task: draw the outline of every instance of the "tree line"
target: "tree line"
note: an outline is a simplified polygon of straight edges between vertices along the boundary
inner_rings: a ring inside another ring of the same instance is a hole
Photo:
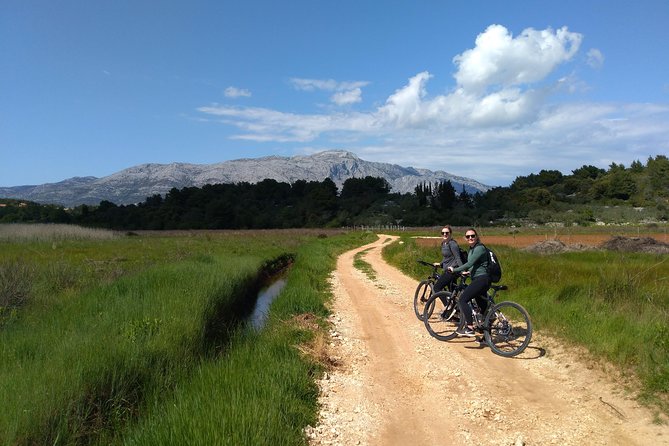
[[[537,174],[517,177],[511,185],[471,194],[464,189],[456,191],[450,181],[419,184],[412,193],[393,193],[386,179],[376,177],[352,178],[345,181],[340,192],[333,181],[327,177],[322,182],[299,180],[291,184],[269,179],[256,183],[215,184],[198,187],[173,188],[165,196],[153,195],[140,204],[117,205],[109,201],[101,201],[98,206],[81,205],[71,209],[16,200],[0,199],[0,222],[37,222],[68,223],[121,230],[208,229],[254,229],[378,225],[429,226],[447,223],[455,225],[481,225],[559,222],[566,224],[591,224],[603,218],[609,208],[633,208],[648,218],[665,222],[669,217],[669,158],[660,155],[648,159],[645,164],[635,160],[629,167],[614,163],[606,170],[585,164],[567,176],[556,170],[542,170]]]

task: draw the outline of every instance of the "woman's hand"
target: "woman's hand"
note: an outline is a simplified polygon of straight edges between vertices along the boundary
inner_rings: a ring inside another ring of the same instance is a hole
[[[447,269],[448,272],[451,273],[453,272],[453,267],[451,266],[450,265]]]

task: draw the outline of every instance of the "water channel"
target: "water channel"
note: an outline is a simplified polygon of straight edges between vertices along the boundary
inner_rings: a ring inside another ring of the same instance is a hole
[[[285,278],[280,278],[274,282],[268,287],[264,289],[259,293],[254,310],[249,318],[249,323],[254,329],[259,330],[263,328],[266,322],[269,312],[269,308],[271,304],[285,286],[287,282]]]

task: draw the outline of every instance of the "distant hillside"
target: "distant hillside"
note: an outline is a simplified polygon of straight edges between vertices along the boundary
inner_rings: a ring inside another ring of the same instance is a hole
[[[468,178],[453,175],[443,171],[434,172],[427,170],[362,160],[352,153],[344,151],[325,151],[309,156],[284,157],[272,156],[254,159],[241,159],[206,165],[182,163],[160,164],[144,164],[132,167],[102,178],[90,177],[75,177],[59,182],[32,186],[0,187],[0,198],[22,199],[44,204],[56,204],[71,207],[83,204],[96,205],[105,200],[121,205],[142,202],[148,197],[158,194],[163,195],[173,188],[198,187],[208,184],[248,182],[256,183],[265,179],[273,179],[280,182],[292,183],[297,180],[320,181],[330,177],[341,191],[344,181],[350,178],[378,177],[386,179],[394,192],[401,193],[413,192],[417,185],[423,183],[433,183],[450,180],[457,193],[464,187],[468,193],[485,192],[491,187]]]

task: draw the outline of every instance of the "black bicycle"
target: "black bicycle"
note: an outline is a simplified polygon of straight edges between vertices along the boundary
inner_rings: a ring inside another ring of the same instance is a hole
[[[431,267],[432,270],[428,277],[419,283],[416,289],[413,303],[416,316],[419,320],[423,320],[424,306],[434,291],[434,285],[439,277],[438,270],[439,266],[436,266],[432,263],[421,260],[416,260],[419,264]]]
[[[459,294],[467,287],[465,276],[459,276],[452,286],[450,290],[444,290],[432,294],[423,305],[423,314],[420,318],[424,323],[428,332],[435,338],[443,341],[447,341],[457,336],[456,330],[458,329],[460,322],[460,315],[458,303]]]
[[[483,334],[483,340],[479,337],[477,341],[486,343],[494,353],[506,357],[513,357],[523,352],[530,343],[532,335],[532,324],[528,313],[520,304],[510,301],[495,303],[495,297],[497,292],[508,289],[506,285],[492,285],[485,297],[488,303],[486,310],[483,314],[475,299],[469,302],[473,312],[473,320],[475,331]],[[450,340],[458,336],[457,331],[465,326],[464,318],[460,317],[458,298],[460,294],[466,287],[465,279],[461,278],[453,290],[434,293],[424,305],[423,320],[427,330],[433,337],[445,341]]]

